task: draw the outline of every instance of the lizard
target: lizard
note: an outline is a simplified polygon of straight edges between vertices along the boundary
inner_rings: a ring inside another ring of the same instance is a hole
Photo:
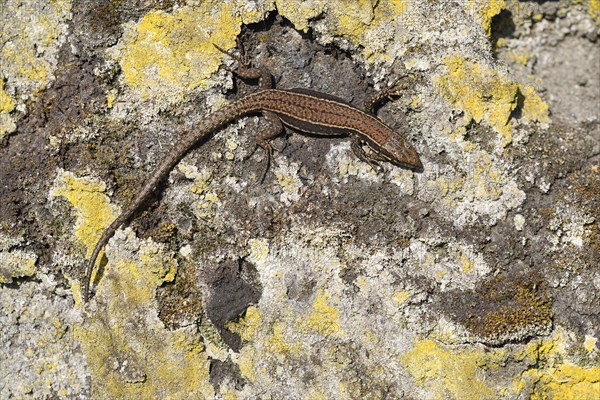
[[[149,195],[153,193],[174,167],[196,144],[205,139],[217,130],[244,116],[259,113],[270,123],[270,127],[256,137],[256,146],[263,148],[266,152],[265,168],[261,180],[267,172],[274,148],[268,141],[282,134],[284,125],[298,131],[311,134],[341,136],[349,136],[351,140],[351,148],[358,158],[375,168],[379,166],[378,161],[384,161],[413,170],[422,170],[422,163],[416,150],[405,137],[388,126],[375,116],[374,107],[382,100],[396,94],[393,90],[401,78],[382,91],[366,99],[364,112],[341,99],[327,94],[304,88],[278,89],[274,87],[271,73],[264,67],[252,67],[240,46],[240,55],[236,55],[215,45],[218,50],[236,60],[238,64],[237,70],[223,67],[243,79],[258,80],[258,91],[249,94],[213,112],[175,144],[148,178],[146,183],[130,203],[104,231],[97,243],[87,264],[83,292],[83,300],[86,304],[89,299],[92,274],[98,255],[119,227],[133,216],[140,208]],[[363,146],[371,150],[367,153]]]

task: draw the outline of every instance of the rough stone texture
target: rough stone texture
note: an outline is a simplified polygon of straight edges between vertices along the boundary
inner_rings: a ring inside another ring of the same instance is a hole
[[[600,5],[599,0],[536,2],[466,0],[457,2],[249,1],[36,1],[3,1],[0,72],[0,398],[200,398],[385,399],[407,398],[498,399],[593,398],[600,390],[600,241],[599,236],[600,154]],[[185,158],[143,210],[108,243],[94,277],[95,296],[86,307],[81,302],[83,266],[101,232],[136,193],[172,143],[215,108],[256,89],[221,68],[234,62],[213,47],[233,48],[239,37],[251,61],[271,69],[278,87],[309,87],[357,104],[399,75],[409,75],[399,96],[381,107],[377,116],[413,142],[423,159],[424,171],[413,172],[388,165],[378,174],[352,154],[348,139],[300,135],[292,131],[273,142],[279,150],[263,184],[255,183],[265,157],[259,150],[248,157],[265,122],[257,116],[234,122]]]

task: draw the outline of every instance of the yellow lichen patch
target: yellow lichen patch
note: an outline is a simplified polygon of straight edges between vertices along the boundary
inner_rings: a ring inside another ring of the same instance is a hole
[[[270,368],[274,368],[274,363],[279,363],[283,359],[301,359],[305,356],[302,350],[308,339],[317,333],[326,337],[331,336],[341,331],[339,312],[328,303],[328,295],[321,289],[314,301],[310,313],[297,312],[292,308],[283,307],[288,310],[276,319],[265,319],[257,307],[249,307],[243,317],[226,325],[229,330],[240,335],[245,344],[240,351],[236,361],[243,376],[252,381],[260,380],[264,384],[271,379]],[[326,357],[333,365],[340,360],[340,354],[332,354]]]
[[[296,162],[289,163],[285,160],[278,162],[275,173],[277,180],[282,189],[280,200],[287,205],[299,200],[301,195],[301,190],[304,186],[298,174],[300,167]]]
[[[304,330],[315,331],[326,336],[330,336],[335,334],[341,332],[339,311],[327,303],[329,297],[325,291],[321,290],[318,293],[313,303],[312,310],[306,319],[299,315],[290,317],[297,320],[297,326],[302,326]],[[233,332],[240,334],[242,340],[252,340],[256,338],[260,330],[264,329],[261,315],[256,307],[249,307],[244,317],[235,322],[229,322],[227,328]],[[292,352],[297,353],[299,350],[299,345],[290,343],[284,339],[290,335],[284,334],[287,329],[286,325],[279,321],[274,321],[267,336],[267,340],[269,351],[276,353],[285,353]]]
[[[0,283],[4,284],[12,282],[13,278],[16,278],[28,276],[32,276],[35,272],[35,264],[37,257],[34,253],[17,250],[3,251],[0,247]]]
[[[159,326],[149,327],[132,317],[131,309],[124,307],[125,313],[121,312],[109,318],[107,314],[88,322],[87,326],[75,329],[75,336],[80,340],[92,373],[92,394],[94,398],[168,398],[172,399],[211,398],[214,394],[208,379],[210,362],[207,357],[202,344],[189,330],[169,331]],[[115,320],[119,317],[126,317],[120,321]]]
[[[516,64],[519,64],[526,67],[529,62],[535,55],[530,51],[525,51],[520,49],[518,50],[513,50],[507,51],[507,53],[503,55],[503,58],[508,60]],[[502,43],[499,41],[501,43],[497,43],[497,46],[500,47]]]
[[[347,1],[338,1],[334,2],[318,1],[306,2],[298,0],[278,0],[276,3],[278,12],[283,16],[291,21],[297,29],[307,31],[309,21],[325,13],[327,17],[322,20],[327,26],[331,34],[347,39],[352,43],[363,47],[363,54],[367,57],[372,57],[375,52],[372,41],[367,40],[371,36],[377,38],[381,37],[375,32],[390,33],[390,26],[395,20],[406,11],[406,2],[402,0],[384,0],[375,2],[371,0]],[[379,54],[380,57],[388,57],[384,54]]]
[[[13,100],[5,91],[3,86],[4,86],[2,81],[0,81],[0,112],[3,113],[8,113],[15,109],[15,104]]]
[[[514,357],[518,360],[526,360],[531,363],[550,364],[554,364],[564,356],[568,347],[568,343],[567,336],[564,330],[560,329],[555,331],[551,337],[530,342],[521,352],[516,352]]]
[[[263,327],[263,319],[257,307],[249,306],[244,316],[235,321],[228,322],[226,326],[229,330],[240,335],[243,340],[249,342],[257,341],[259,338],[257,336]],[[242,347],[236,361],[240,369],[242,375],[251,381],[255,381],[257,375],[262,369],[257,365],[260,343],[255,344]]]
[[[228,322],[226,327],[233,332],[238,333],[243,340],[250,340],[255,337],[257,333],[260,328],[262,321],[262,317],[257,307],[251,306],[247,308],[247,309],[243,317],[238,319],[237,321]]]
[[[238,396],[238,395],[234,388],[222,386],[219,388],[219,392],[223,400],[237,400],[242,398]]]
[[[454,272],[465,275],[476,275],[483,276],[491,271],[484,261],[482,256],[474,250],[472,246],[456,243],[449,245],[449,253],[450,259],[459,269]]]
[[[274,4],[276,0],[264,0],[259,2],[255,1],[238,2],[239,6],[238,11],[241,15],[242,20],[244,24],[250,24],[259,22],[266,18],[267,14],[275,8]]]
[[[107,272],[98,288],[98,296],[114,298],[115,296],[123,297],[122,301],[149,302],[154,296],[155,288],[164,282],[173,281],[176,270],[176,264],[175,260],[161,254],[158,245],[151,243],[143,243],[139,250],[138,259],[129,258],[125,259],[121,253],[111,254],[110,263],[106,266]],[[134,243],[135,239],[131,233],[127,239],[127,243]]]
[[[213,396],[213,390],[208,379],[210,362],[205,352],[203,344],[194,329],[184,328],[174,331],[167,330],[157,316],[155,296],[156,290],[162,283],[174,280],[177,262],[173,255],[163,253],[162,247],[151,241],[141,241],[135,238],[131,230],[127,229],[127,245],[108,249],[109,261],[106,266],[92,305],[96,309],[89,309],[85,322],[80,326],[75,327],[74,335],[81,344],[91,371],[93,396],[115,398],[161,398],[184,399],[191,397],[206,398]]]
[[[478,198],[488,200],[497,200],[502,193],[501,185],[502,181],[500,173],[493,167],[491,158],[485,153],[480,153],[473,165],[472,175],[470,175],[465,183],[465,185],[469,187],[472,194],[473,194]]]
[[[239,32],[242,20],[236,11],[230,5],[217,1],[209,1],[196,8],[183,7],[170,14],[163,11],[151,11],[136,25],[125,31],[123,49],[116,57],[120,62],[126,82],[143,98],[162,94],[166,100],[175,101],[193,89],[206,86],[206,79],[219,68],[223,55],[212,44],[228,49],[234,46],[236,36]]]
[[[107,108],[112,109],[115,101],[117,97],[117,92],[116,90],[112,90],[108,92],[106,98],[106,102]]]
[[[370,0],[359,0],[348,2],[332,2],[330,5],[330,11],[335,20],[336,26],[339,34],[350,39],[355,43],[364,37],[366,30],[370,28],[375,21],[375,4]]]
[[[287,338],[291,335],[287,332],[287,326],[285,322],[281,321],[274,321],[272,329],[272,334],[268,341],[269,346],[268,347],[269,352],[273,353],[282,354],[287,354],[300,355],[300,345],[297,343],[290,343]]]
[[[206,169],[199,170],[196,166],[182,162],[178,168],[189,179],[193,180],[192,185],[188,187],[187,191],[194,193],[196,198],[193,203],[192,209],[196,217],[204,221],[212,221],[216,222],[220,214],[216,211],[220,204],[220,200],[218,195],[212,184],[213,177],[211,172]]]
[[[250,256],[249,254],[249,259],[257,263],[261,264],[265,263],[269,254],[269,248],[267,240],[251,239],[248,244],[249,250]]]
[[[210,186],[212,179],[212,173],[208,170],[204,168],[201,172],[197,166],[189,164],[183,161],[176,167],[184,174],[187,179],[190,179],[194,181],[191,191],[196,194],[200,195],[206,192]]]
[[[202,344],[193,329],[167,330],[157,316],[155,297],[156,289],[163,283],[174,279],[177,263],[172,255],[164,254],[161,247],[151,241],[139,241],[128,228],[126,245],[106,250],[109,256],[94,299],[94,309],[89,309],[84,324],[74,327],[74,337],[80,342],[92,374],[92,397],[125,398],[163,398],[182,399],[191,397],[208,398],[213,395],[212,387],[208,381],[209,361]],[[75,234],[91,251],[102,229],[116,216],[116,210],[102,193],[104,186],[96,180],[77,178],[71,173],[61,171],[58,176],[52,194],[66,198],[75,209],[77,216]]]
[[[535,91],[534,87],[527,85],[520,85],[520,91],[524,98],[523,103],[522,114],[524,119],[531,121],[548,122],[549,118],[549,108],[548,106]]]
[[[465,256],[467,255],[462,254],[460,257],[460,261],[459,261],[462,266],[462,270],[466,273],[470,273],[473,269],[474,265],[472,258]]]
[[[600,26],[600,0],[589,0],[587,7],[587,10],[591,17],[595,20],[596,24]]]
[[[51,192],[51,196],[64,198],[74,207],[76,214],[76,220],[74,230],[75,235],[79,241],[86,245],[87,249],[87,256],[91,255],[93,248],[104,230],[117,216],[119,212],[117,207],[110,204],[109,200],[103,193],[105,190],[105,185],[96,179],[84,178],[78,178],[73,173],[61,170],[58,174],[55,181],[54,188]]]
[[[314,387],[309,389],[311,390],[310,391],[307,399],[310,400],[328,400],[329,398],[326,394],[324,390],[322,388]]]
[[[506,6],[505,0],[489,0],[485,1],[477,0],[470,0],[466,6],[468,12],[472,14],[474,12],[477,17],[484,28],[488,37],[491,33],[491,26],[492,18],[500,13]]]
[[[339,175],[343,177],[350,176],[357,176],[370,174],[374,174],[373,169],[366,163],[353,156],[345,156],[337,159],[338,171]]]
[[[596,345],[598,341],[597,338],[587,335],[586,334],[584,344],[584,348],[587,352],[591,352],[595,350],[597,348]]]
[[[238,356],[236,360],[235,360],[240,370],[241,375],[247,379],[252,382],[256,381],[258,375],[262,375],[265,373],[264,369],[259,366],[257,361],[260,359],[260,352],[257,351],[255,347],[251,346],[244,346],[240,351]]]
[[[419,385],[424,387],[431,393],[431,398],[440,399],[457,399],[468,400],[497,398],[496,391],[480,379],[479,375],[484,373],[483,366],[490,368],[497,368],[505,352],[501,350],[486,351],[482,350],[453,350],[431,340],[425,340],[417,343],[413,349],[401,357],[401,361]]]
[[[524,358],[535,364],[536,368],[527,369],[513,382],[513,386],[517,392],[528,385],[532,385],[530,398],[535,400],[550,399],[595,399],[600,391],[600,367],[596,366],[585,367],[574,364],[565,359],[570,346],[570,340],[562,330],[558,330],[552,337],[530,343],[517,360]]]
[[[279,14],[291,21],[294,25],[296,29],[306,32],[308,31],[308,22],[322,14],[325,10],[327,2],[324,0],[320,0],[309,2],[297,0],[276,0],[276,6]]]
[[[0,74],[0,140],[8,133],[12,132],[16,129],[16,125],[13,119],[10,115],[10,112],[14,110],[15,104],[13,100],[5,91],[3,87],[2,77]]]
[[[329,296],[324,290],[320,290],[317,295],[313,303],[313,309],[306,323],[306,326],[326,336],[331,336],[341,331],[339,311],[327,303]]]
[[[10,13],[10,18],[3,18],[3,33],[7,40],[0,49],[0,58],[3,62],[3,72],[7,78],[28,81],[22,86],[28,86],[35,91],[46,85],[53,71],[54,66],[48,55],[58,51],[58,38],[67,28],[64,22],[70,15],[71,2],[67,0],[40,0],[33,5],[26,2],[8,1],[2,5],[2,12]]]
[[[585,368],[567,363],[563,363],[553,368],[549,368],[544,375],[540,376],[535,389],[531,397],[532,400],[555,399],[570,399],[574,400],[581,399],[592,399],[596,398],[600,392],[600,367]]]
[[[0,74],[0,139],[16,129],[15,119],[9,114],[16,107],[15,103],[22,102],[41,89],[49,82],[55,68],[60,36],[67,30],[67,26],[64,22],[69,18],[71,2],[66,0],[26,2],[14,0],[5,0],[0,7],[3,16],[2,21],[0,56],[2,66]],[[9,83],[11,87],[16,92],[11,92],[13,98],[9,97],[5,91],[3,85],[5,81]]]
[[[388,0],[376,2],[369,0],[364,0],[355,3],[351,2],[336,2],[332,14],[337,25],[338,33],[355,44],[366,44],[365,38],[368,36],[369,31],[374,31],[384,26],[388,25],[405,12],[406,8],[406,2],[402,0]],[[360,5],[355,8],[351,7],[351,3]]]
[[[410,296],[410,292],[406,291],[397,291],[399,292],[395,292],[392,296],[395,302],[398,306],[400,306],[406,303]]]
[[[464,59],[459,56],[452,56],[445,59],[448,73],[435,81],[445,97],[456,107],[465,112],[465,118],[474,120],[478,123],[484,121],[496,130],[502,137],[502,146],[508,145],[512,140],[510,117],[517,104],[519,85],[493,69]]]

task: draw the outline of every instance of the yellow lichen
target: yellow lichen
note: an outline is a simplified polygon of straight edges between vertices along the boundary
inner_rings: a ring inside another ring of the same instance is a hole
[[[2,38],[2,46],[0,46],[0,58],[2,65],[0,76],[0,139],[16,129],[15,119],[9,113],[14,110],[18,99],[25,99],[34,94],[46,85],[53,73],[56,63],[55,55],[58,50],[60,36],[68,28],[64,22],[70,15],[71,2],[67,0],[54,1],[41,0],[33,3],[18,1],[4,1],[0,7],[3,15]],[[5,80],[10,82],[17,90],[12,99],[5,91],[3,84]]]
[[[76,213],[76,220],[74,229],[75,237],[87,247],[87,256],[91,255],[92,250],[106,227],[116,218],[119,213],[119,209],[115,206],[110,204],[109,200],[103,193],[105,190],[105,185],[98,180],[87,178],[77,178],[73,173],[65,171],[60,171],[56,179],[54,188],[51,193],[52,196],[59,197],[63,197],[73,206]]]
[[[204,351],[202,343],[192,330],[167,331],[157,320],[151,324],[135,316],[143,314],[143,309],[138,309],[136,314],[130,307],[131,303],[109,305],[106,313],[90,318],[84,326],[76,327],[74,335],[80,341],[92,374],[92,397],[97,398],[168,398],[172,399],[211,398],[214,394],[208,379],[210,362]]]
[[[291,163],[284,160],[278,163],[275,171],[275,175],[279,184],[282,188],[282,192],[280,196],[281,201],[287,204],[299,200],[303,184],[298,174],[299,169],[300,169],[298,164],[293,162]]]
[[[261,325],[262,321],[262,317],[257,307],[253,306],[247,307],[247,309],[243,317],[240,318],[236,321],[231,321],[227,323],[226,327],[233,332],[239,334],[243,340],[249,340],[255,337]]]
[[[329,296],[324,290],[320,290],[317,295],[313,303],[313,309],[307,321],[307,326],[326,336],[331,336],[341,331],[339,311],[327,303]]]
[[[442,399],[459,399],[468,400],[497,398],[496,391],[483,381],[479,376],[484,373],[482,367],[496,366],[497,361],[503,357],[504,352],[500,350],[485,351],[481,350],[453,350],[431,340],[424,340],[417,343],[412,350],[401,357],[401,361],[419,385],[425,387],[431,394],[431,398]]]
[[[410,296],[410,292],[406,291],[398,291],[393,294],[393,298],[397,305],[400,306],[406,303]]]
[[[223,400],[236,400],[240,399],[240,398],[235,390],[236,389],[230,388],[232,387],[221,386],[219,389],[219,393],[220,393]]]
[[[375,31],[383,26],[388,25],[401,15],[406,11],[406,2],[402,0],[391,0],[375,2],[368,0],[354,2],[334,2],[335,7],[332,11],[334,22],[337,26],[338,34],[348,39],[355,44],[367,44],[365,39],[370,31]],[[351,7],[350,4],[358,4],[358,7]]]
[[[161,398],[184,399],[190,397],[209,398],[215,394],[208,380],[210,362],[194,329],[167,330],[152,310],[157,307],[154,299],[157,286],[174,279],[177,263],[173,256],[163,253],[160,246],[150,241],[142,242],[135,238],[131,230],[126,230],[131,247],[115,249],[109,248],[109,256],[95,296],[96,305],[100,310],[88,314],[83,324],[73,328],[74,337],[80,342],[92,374],[92,396],[115,398]],[[115,217],[116,210],[102,193],[104,185],[93,179],[77,178],[72,173],[60,171],[52,195],[66,198],[76,211],[75,236],[91,250],[104,227]],[[74,292],[79,294],[79,285],[72,285]],[[139,248],[139,252],[132,252],[130,248]]]
[[[525,194],[507,179],[506,175],[496,166],[492,158],[488,153],[481,151],[471,153],[469,163],[465,165],[464,175],[458,175],[450,178],[441,176],[429,183],[432,189],[438,192],[444,206],[453,211],[458,205],[468,203],[472,208],[476,203],[491,202],[502,202],[502,208],[494,210],[493,218],[501,217],[504,211],[518,205],[525,198]],[[488,204],[485,209],[490,209]]]
[[[250,254],[249,259],[256,263],[261,264],[265,262],[269,254],[269,248],[267,240],[251,239],[248,244],[249,246],[249,252]]]
[[[259,310],[253,306],[247,308],[243,317],[238,318],[238,320],[229,322],[225,325],[231,332],[238,333],[243,341],[253,341],[258,340],[257,336],[263,326],[263,320]],[[257,356],[258,351],[256,345],[247,345],[242,347],[236,361],[242,375],[251,381],[255,381],[257,373]]]
[[[15,109],[15,104],[12,98],[5,92],[3,83],[0,79],[0,113],[8,113]]]
[[[255,1],[239,2],[239,8],[237,12],[241,13],[241,18],[244,24],[250,24],[257,23],[265,19],[268,13],[269,12],[275,9],[275,0],[264,0],[259,2]]]
[[[297,356],[300,354],[301,348],[299,344],[295,343],[291,343],[288,338],[287,326],[285,322],[281,321],[275,321],[272,328],[272,334],[269,338],[268,343],[268,351],[272,353],[281,354],[291,354]]]
[[[499,14],[506,6],[505,0],[489,0],[485,1],[477,0],[470,0],[467,4],[467,9],[471,14],[474,12],[485,30],[487,35],[491,35],[491,29],[492,21],[493,17]]]
[[[321,14],[325,10],[326,4],[325,0],[308,2],[296,0],[278,0],[275,2],[279,14],[291,21],[294,25],[296,29],[306,32],[308,31],[308,22]]]
[[[518,84],[510,80],[493,69],[464,59],[459,56],[446,57],[445,63],[448,71],[446,75],[439,78],[436,82],[445,97],[457,107],[465,112],[465,118],[474,120],[478,123],[484,121],[496,130],[502,137],[502,146],[508,145],[512,140],[510,117],[517,104]]]
[[[536,364],[535,368],[527,369],[514,380],[513,387],[517,390],[524,388],[528,384],[532,385],[530,398],[535,400],[550,399],[595,399],[600,391],[600,367],[596,366],[584,367],[573,363],[565,359],[569,346],[569,340],[567,336],[562,330],[558,330],[549,338],[532,342],[525,349],[517,360],[525,358],[530,362]]]
[[[163,11],[152,11],[145,15],[139,23],[127,31],[124,40],[123,51],[116,56],[121,65],[126,82],[144,98],[161,93],[167,96],[175,96],[174,100],[187,94],[192,89],[206,87],[206,79],[219,68],[223,55],[212,44],[228,49],[234,46],[236,35],[240,32],[241,18],[231,5],[217,1],[209,1],[194,9],[183,7],[170,14]]]
[[[35,272],[35,264],[38,257],[33,253],[24,251],[16,249],[17,250],[4,251],[0,248],[0,283],[4,283],[4,284],[12,282],[13,278],[16,278],[28,276],[32,276]]]
[[[600,0],[589,0],[587,7],[587,10],[590,15],[594,20],[596,24],[600,26]]]
[[[519,64],[526,67],[529,62],[535,55],[530,51],[518,50],[512,50],[505,53],[502,57],[514,63]],[[497,43],[497,47],[500,47],[502,44],[501,40]]]
[[[366,163],[355,157],[339,157],[337,163],[338,161],[338,172],[340,176],[357,176],[362,173],[368,173],[372,171],[372,168]]]
[[[591,352],[595,350],[596,348],[597,340],[598,342],[597,338],[592,336],[586,335],[585,338],[584,344],[584,348],[587,352]]]
[[[328,295],[322,290],[317,294],[309,314],[301,313],[297,314],[290,308],[286,317],[281,316],[276,320],[265,320],[257,307],[249,307],[244,316],[236,321],[228,322],[227,328],[234,333],[238,333],[246,344],[241,349],[236,361],[243,376],[252,381],[259,379],[268,379],[269,374],[266,370],[272,362],[265,362],[266,358],[275,357],[280,361],[282,357],[303,357],[302,337],[310,337],[316,332],[326,336],[331,336],[337,333],[341,332],[339,312],[328,303]],[[340,354],[325,355],[325,362],[339,362]],[[295,342],[291,338],[300,333],[299,342]]]
[[[464,60],[456,55],[445,60],[449,73],[435,81],[445,96],[456,107],[465,112],[465,117],[468,121],[472,119],[478,122],[485,122],[496,130],[502,137],[501,145],[505,146],[512,141],[512,126],[510,122],[511,114],[518,104],[519,95],[523,98],[522,114],[523,120],[530,121],[548,122],[549,118],[548,106],[530,85],[519,85],[492,69]],[[451,137],[455,140],[462,138],[461,132],[455,132]]]
[[[108,92],[106,98],[107,108],[111,109],[113,107],[114,103],[115,100],[117,96],[117,92],[114,90],[112,90]]]
[[[323,389],[318,387],[313,387],[315,388],[311,388],[307,399],[310,400],[328,400],[329,398]]]
[[[375,2],[370,0],[328,2],[323,0],[319,1],[306,2],[299,0],[278,0],[276,3],[278,12],[293,23],[296,29],[307,31],[309,22],[319,16],[326,13],[328,17],[323,20],[331,33],[348,40],[352,43],[362,47],[363,55],[368,58],[387,58],[388,55],[380,53],[380,48],[375,50],[373,41],[369,41],[367,37],[381,37],[376,33],[389,31],[390,23],[403,14],[407,7],[405,0],[384,0]]]
[[[553,368],[547,369],[545,375],[541,376],[531,397],[532,400],[541,400],[550,398],[557,399],[591,399],[596,398],[600,392],[600,367],[585,368],[565,362]]]
[[[534,87],[527,85],[521,85],[520,90],[524,98],[522,111],[523,119],[531,121],[548,122],[549,118],[549,108],[548,106],[535,91]]]
[[[256,381],[258,375],[264,373],[264,368],[262,368],[258,365],[259,354],[254,347],[250,346],[245,346],[240,350],[239,354],[236,358],[236,362],[240,370],[241,375],[247,379],[251,382]]]
[[[70,15],[71,1],[67,0],[55,1],[40,1],[33,7],[17,2],[10,2],[3,6],[3,12],[11,12],[11,18],[3,18],[4,32],[10,35],[10,39],[0,49],[0,57],[6,67],[4,71],[6,76],[27,80],[35,90],[44,87],[51,76],[54,66],[47,56],[48,54],[57,51],[59,37],[67,27],[63,23]]]
[[[472,259],[464,254],[461,254],[460,259],[460,263],[462,267],[463,272],[468,273],[472,271],[474,266],[474,263]]]

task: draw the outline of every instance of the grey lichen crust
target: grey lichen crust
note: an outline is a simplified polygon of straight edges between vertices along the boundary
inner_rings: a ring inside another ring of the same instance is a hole
[[[89,393],[89,376],[86,371],[87,365],[79,343],[73,336],[72,330],[75,325],[82,323],[80,313],[73,308],[73,302],[68,293],[53,277],[39,272],[35,281],[25,281],[0,288],[0,302],[3,306],[0,315],[0,335],[3,344],[0,349],[0,397],[6,399],[30,397],[39,399],[50,398],[85,398]]]
[[[456,399],[589,397],[598,392],[600,320],[599,156],[600,49],[598,45],[598,2],[467,1],[458,3],[277,1],[230,2],[149,1],[138,7],[119,2],[41,1],[33,10],[16,1],[4,2],[0,74],[0,286],[0,397],[5,398],[452,398]],[[279,88],[306,87],[340,97],[359,107],[368,96],[405,73],[407,85],[401,95],[382,105],[377,116],[417,147],[425,168],[416,172],[385,164],[379,173],[353,155],[348,139],[304,136],[292,131],[272,143],[278,150],[264,183],[257,183],[265,157],[261,149],[253,153],[254,139],[267,123],[257,115],[242,119],[215,133],[182,161],[141,212],[108,243],[92,282],[96,295],[86,307],[81,302],[83,265],[101,232],[137,192],[172,144],[216,108],[257,89],[231,76],[221,65],[233,65],[212,44],[231,49],[239,38],[252,62],[270,68]],[[27,12],[33,14],[34,30],[25,29]]]

